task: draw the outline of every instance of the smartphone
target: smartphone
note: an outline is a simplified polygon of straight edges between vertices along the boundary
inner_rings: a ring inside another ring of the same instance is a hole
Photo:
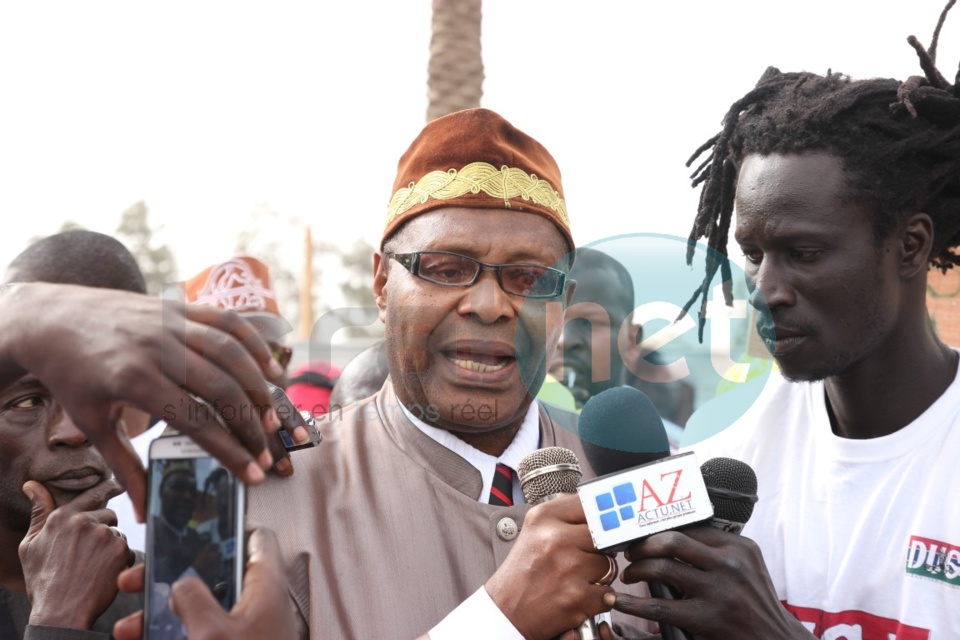
[[[188,640],[183,625],[169,607],[170,588],[175,581],[188,576],[197,576],[208,586],[219,604],[229,611],[239,598],[244,564],[244,524],[246,505],[245,485],[189,437],[174,434],[162,436],[151,443],[148,456],[148,493],[144,619],[144,640]]]
[[[299,411],[282,388],[267,382],[275,410],[284,427],[279,430],[278,434],[286,450],[291,451],[314,447],[320,444],[322,437],[316,426],[316,422],[309,411]],[[309,436],[309,440],[298,445],[293,439],[291,433],[296,426],[301,426],[305,428]]]

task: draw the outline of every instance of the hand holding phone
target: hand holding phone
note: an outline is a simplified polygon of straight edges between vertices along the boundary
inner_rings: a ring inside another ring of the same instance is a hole
[[[275,385],[268,383],[274,409],[281,425],[276,438],[268,438],[268,444],[272,455],[275,461],[273,468],[276,473],[284,478],[290,476],[295,472],[288,452],[316,446],[321,442],[322,438],[310,413],[306,411],[300,411],[287,396],[283,389]]]
[[[175,585],[171,594],[176,614],[182,618],[189,640],[260,640],[264,638],[298,638],[296,614],[286,588],[283,560],[275,535],[268,529],[256,529],[250,534],[247,546],[250,554],[246,567],[243,593],[235,607],[228,613],[216,605],[212,596],[198,579],[185,579]],[[141,640],[143,611],[116,622],[113,632],[115,640]],[[126,592],[141,592],[144,587],[144,566],[139,565],[121,573],[119,580],[120,588]]]
[[[316,427],[315,421],[309,411],[299,410],[281,387],[268,383],[269,388],[274,407],[282,426],[279,435],[287,452],[316,446],[321,442],[322,438]]]
[[[216,460],[189,438],[180,434],[158,438],[152,443],[149,452],[149,491],[147,529],[146,583],[144,631],[145,640],[186,640],[186,633],[182,623],[169,606],[172,585],[183,579],[193,577],[200,581],[223,610],[230,610],[239,596],[243,567],[243,530],[245,510],[245,486]]]

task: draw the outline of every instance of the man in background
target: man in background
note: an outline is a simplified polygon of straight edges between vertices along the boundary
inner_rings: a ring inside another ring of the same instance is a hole
[[[0,637],[25,638],[103,638],[117,619],[140,608],[140,597],[117,593],[117,577],[121,570],[133,563],[134,556],[114,526],[117,516],[106,507],[107,500],[121,491],[102,458],[47,388],[30,373],[0,391],[0,532]],[[145,282],[133,256],[121,243],[107,235],[77,229],[39,240],[15,258],[4,272],[3,282],[51,282],[145,293]],[[119,427],[131,435],[144,431],[148,416],[138,409],[126,408]]]
[[[35,242],[13,259],[4,272],[0,284],[41,282],[78,285],[146,294],[146,282],[134,256],[121,242],[110,236],[89,230],[77,229],[58,233]],[[151,416],[131,406],[123,411],[122,426],[127,436],[132,438],[147,430]]]
[[[569,276],[577,283],[571,305],[567,312],[563,331],[551,369],[552,375],[570,390],[576,401],[578,411],[592,397],[608,389],[627,384],[630,368],[640,371],[642,326],[631,324],[635,296],[633,280],[628,270],[616,259],[604,252],[589,248],[580,248]],[[663,422],[671,448],[677,449],[682,427],[665,418]],[[662,408],[653,401],[662,416]]]

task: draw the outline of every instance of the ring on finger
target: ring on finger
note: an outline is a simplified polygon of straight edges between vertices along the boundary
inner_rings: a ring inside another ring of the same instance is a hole
[[[595,583],[600,586],[610,586],[616,578],[618,571],[618,567],[615,555],[611,554],[604,554],[609,562],[609,567],[607,573]]]

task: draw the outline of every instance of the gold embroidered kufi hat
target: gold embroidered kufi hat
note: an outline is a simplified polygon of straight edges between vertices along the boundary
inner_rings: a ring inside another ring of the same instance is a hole
[[[570,229],[557,162],[541,144],[493,111],[477,108],[460,111],[437,119],[427,124],[400,160],[381,244],[403,223],[421,214],[443,207],[457,207],[509,209],[543,216],[554,223],[566,239],[572,252],[575,248]]]

